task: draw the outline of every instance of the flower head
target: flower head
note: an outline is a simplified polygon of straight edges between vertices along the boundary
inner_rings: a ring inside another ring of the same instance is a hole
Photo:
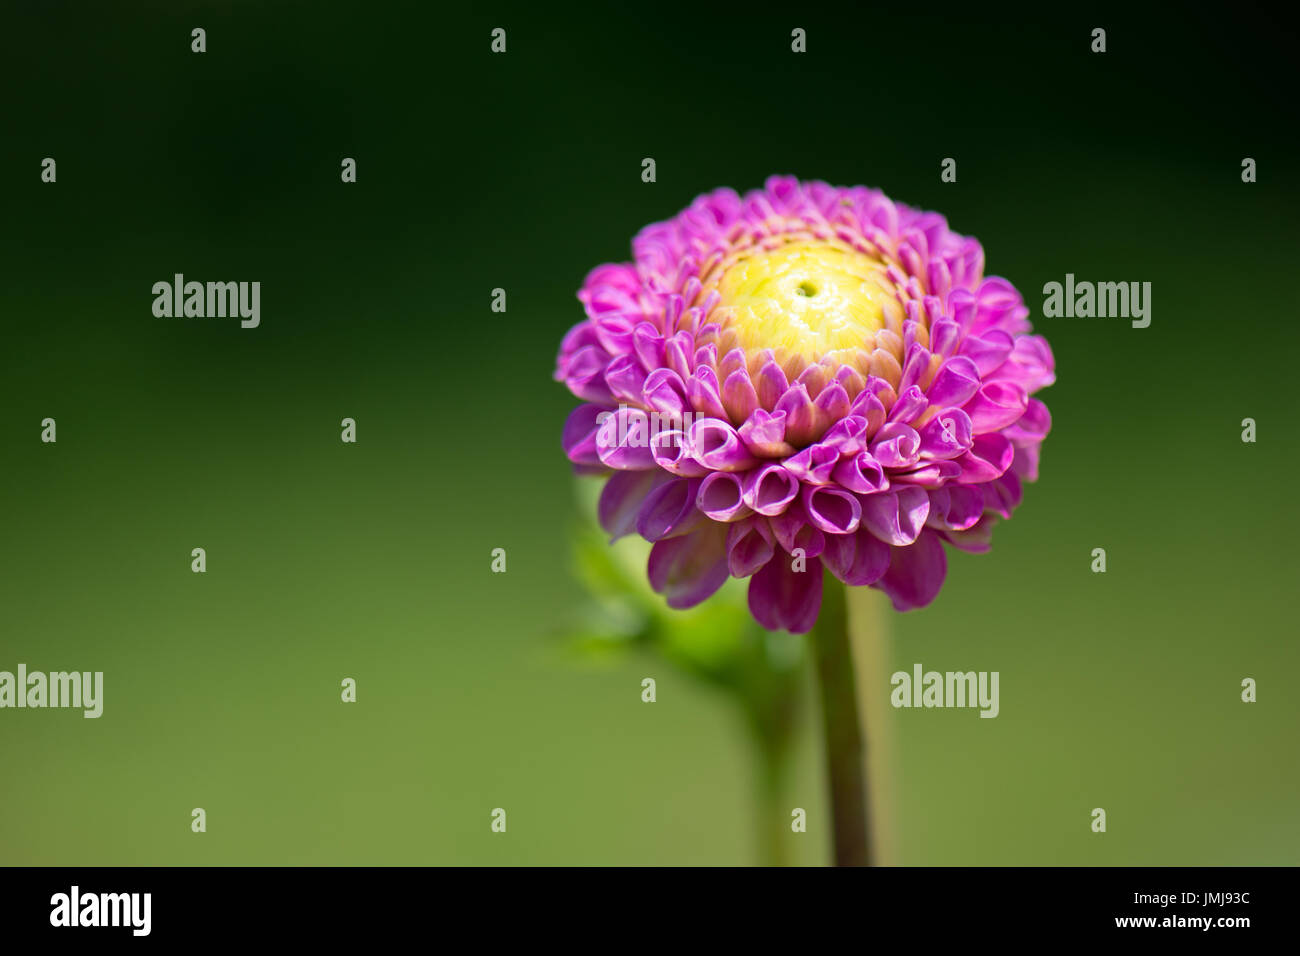
[[[587,316],[563,338],[555,374],[582,402],[564,428],[563,449],[580,471],[609,475],[598,506],[601,525],[615,538],[635,531],[650,542],[649,581],[672,607],[687,608],[712,595],[730,575],[749,579],[749,606],[756,619],[768,629],[810,631],[820,608],[824,566],[846,584],[881,588],[900,611],[925,606],[938,594],[946,572],[944,543],[970,551],[988,550],[992,524],[1020,504],[1022,480],[1036,479],[1040,445],[1051,425],[1047,407],[1030,395],[1054,381],[1054,361],[1048,343],[1031,331],[1021,294],[1005,279],[985,276],[981,244],[951,231],[942,216],[895,203],[879,191],[777,177],[742,197],[726,188],[701,196],[675,218],[645,227],[633,241],[634,262],[594,268],[578,295]]]

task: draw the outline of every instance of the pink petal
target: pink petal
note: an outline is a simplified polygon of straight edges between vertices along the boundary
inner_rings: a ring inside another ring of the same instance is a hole
[[[793,572],[791,555],[778,551],[765,566],[753,575],[749,586],[748,601],[751,612],[761,625],[770,630],[787,630],[793,633],[806,633],[812,629],[819,613],[822,594],[822,569],[820,561],[808,560],[804,571]]]
[[[685,609],[700,603],[718,590],[728,577],[725,541],[726,533],[724,526],[710,522],[687,535],[658,541],[651,550],[647,570],[650,583],[655,592],[665,595],[668,606],[678,609]]]
[[[876,585],[889,595],[896,610],[903,611],[924,607],[933,601],[941,589],[946,573],[946,555],[936,532],[926,531],[910,546],[892,548],[889,568]]]

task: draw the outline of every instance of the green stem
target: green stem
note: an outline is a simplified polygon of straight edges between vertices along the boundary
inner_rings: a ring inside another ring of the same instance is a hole
[[[768,635],[755,624],[753,628],[753,653],[743,695],[747,717],[755,743],[755,809],[760,860],[764,866],[782,866],[787,865],[789,808],[785,803],[785,786],[795,723],[797,685],[796,672],[773,668],[766,642]]]
[[[758,815],[760,858],[762,865],[779,867],[787,864],[786,839],[788,812],[783,803],[783,787],[785,764],[784,748],[780,741],[768,736],[761,736],[758,747],[758,796],[757,807]]]
[[[852,650],[849,635],[844,585],[825,571],[821,611],[812,633],[812,648],[821,690],[822,711],[833,828],[834,861],[837,866],[864,866],[873,863],[869,840],[865,745],[856,692]]]

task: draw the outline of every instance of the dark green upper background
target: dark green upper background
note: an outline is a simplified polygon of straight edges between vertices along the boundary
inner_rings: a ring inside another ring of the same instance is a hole
[[[1267,14],[1240,3],[1223,12],[991,11],[971,3],[950,14],[851,5],[776,13],[619,4],[566,13],[526,6],[469,12],[436,4],[159,3],[23,5],[0,14],[0,323],[0,669],[104,670],[106,714],[95,722],[68,711],[0,711],[0,864],[729,863],[753,859],[748,742],[726,702],[649,656],[596,666],[568,655],[559,636],[580,593],[567,568],[574,493],[558,434],[573,400],[549,378],[560,335],[582,315],[573,294],[592,265],[627,258],[633,233],[719,185],[754,189],[772,172],[878,187],[982,240],[989,270],[1016,283],[1056,354],[1059,383],[1042,395],[1055,417],[1040,480],[987,556],[956,555],[934,606],[894,620],[896,666],[1001,671],[1001,717],[951,710],[900,716],[902,849],[907,863],[1300,863],[1295,540],[1296,181],[1292,51]],[[192,279],[261,281],[262,327],[243,331],[236,320],[154,318],[150,286],[179,272]],[[1094,281],[1151,281],[1153,321],[1041,318],[1042,285],[1069,274]],[[789,804],[811,810],[810,834],[790,839],[796,860],[824,861],[821,770],[812,721],[805,722]],[[658,677],[659,703],[640,703],[639,679]],[[358,704],[338,702],[342,677],[358,679]],[[1105,837],[1087,831],[1094,806],[1110,814]],[[339,183],[341,158],[357,158],[358,184]],[[1243,676],[1259,681],[1259,703],[1238,701]],[[488,813],[509,811],[509,834],[492,836]],[[191,548],[207,548],[208,574],[189,572]],[[509,551],[508,574],[488,573],[494,547]],[[491,28],[508,30],[508,53],[489,53]],[[1088,572],[1092,548],[1107,548],[1109,572]],[[190,833],[190,808],[208,810],[208,833]],[[343,416],[357,419],[358,444],[338,441]],[[1108,30],[1108,53],[1088,52],[1094,26]],[[38,441],[44,417],[58,419],[58,444]],[[808,30],[808,53],[790,53],[791,28]],[[39,182],[43,157],[57,159],[58,183]],[[942,158],[957,159],[958,183],[940,183]],[[189,52],[194,26],[207,29],[207,54]],[[494,287],[508,290],[507,314],[488,310]],[[1245,156],[1259,161],[1258,183],[1240,182]],[[640,182],[641,158],[656,159],[658,182]],[[1258,421],[1258,443],[1239,440],[1244,417]]]

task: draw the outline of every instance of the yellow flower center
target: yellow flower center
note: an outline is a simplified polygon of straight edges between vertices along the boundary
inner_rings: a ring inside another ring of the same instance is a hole
[[[887,327],[897,328],[903,315],[893,283],[886,277],[886,263],[834,239],[795,241],[770,250],[749,249],[724,268],[715,286],[720,296],[717,315],[724,331],[729,331],[746,351],[772,349],[783,360],[813,364],[826,358],[850,363],[858,350],[872,350],[876,333]]]

